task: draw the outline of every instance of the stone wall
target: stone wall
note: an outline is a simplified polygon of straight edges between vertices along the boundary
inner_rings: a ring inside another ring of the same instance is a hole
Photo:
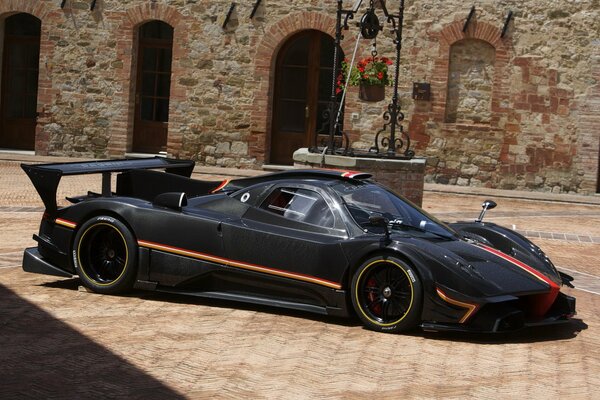
[[[491,109],[492,91],[494,76],[495,48],[483,41],[467,39],[456,43],[450,48],[450,58],[448,84],[448,90],[445,122],[450,123],[462,122],[489,123],[491,119]]]
[[[594,0],[580,1],[571,0],[558,3],[550,1],[522,2],[510,1],[478,3],[475,17],[463,33],[464,24],[470,7],[458,2],[407,2],[405,40],[403,44],[402,93],[402,106],[408,116],[404,126],[410,131],[417,154],[428,156],[427,182],[480,186],[508,189],[522,189],[589,194],[597,191],[600,130],[591,126],[600,126],[600,114],[596,111],[599,100],[597,93],[600,44],[600,3]],[[372,132],[379,127],[372,104],[352,106],[352,111],[368,118],[351,123],[351,129],[357,143],[367,146],[372,139]],[[412,81],[432,83],[432,100],[428,102],[411,100],[410,95]],[[509,9],[515,15],[504,36],[500,36]],[[480,109],[489,97],[492,102],[485,111]],[[493,56],[484,52],[491,47],[496,52]]]
[[[404,126],[410,132],[417,155],[428,157],[426,181],[452,184],[565,192],[594,193],[597,187],[600,132],[599,93],[600,5],[599,0],[477,1],[477,13],[464,33],[463,26],[471,5],[457,0],[420,2],[407,0],[400,84],[402,108],[406,115]],[[138,26],[156,18],[174,27],[173,64],[168,131],[168,153],[175,157],[191,157],[204,164],[256,168],[269,160],[275,61],[277,53],[287,38],[303,29],[317,29],[333,35],[335,0],[263,0],[254,18],[249,19],[254,2],[238,2],[227,29],[221,28],[232,1],[223,0],[98,0],[95,11],[90,11],[90,1],[67,0],[63,10],[57,0],[8,0],[0,2],[0,19],[15,12],[29,12],[42,20],[36,152],[40,154],[104,157],[120,157],[131,150]],[[358,148],[368,148],[384,121],[380,118],[390,99],[375,104],[358,101],[356,87],[349,91],[345,127]],[[413,101],[411,96],[413,81],[431,83],[432,101]],[[393,57],[392,36],[387,29],[378,40],[380,54]],[[353,27],[342,44],[346,54],[351,55],[356,31]],[[515,13],[505,37],[500,37],[508,9]],[[358,57],[368,56],[371,43],[363,42]],[[388,8],[395,10],[396,1],[388,1]]]

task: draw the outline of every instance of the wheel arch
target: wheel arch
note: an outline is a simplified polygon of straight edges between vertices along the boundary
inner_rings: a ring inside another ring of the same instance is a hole
[[[136,231],[133,224],[131,222],[133,218],[131,208],[124,208],[118,211],[108,205],[103,205],[103,206],[80,210],[77,220],[79,221],[76,228],[73,231],[69,245],[69,250],[68,254],[72,254],[74,250],[75,242],[77,236],[80,230],[86,222],[93,218],[100,216],[106,216],[114,218],[124,224],[136,240],[137,241]],[[75,266],[72,257],[68,257],[69,263],[73,269]]]
[[[382,249],[380,245],[374,246],[370,246],[359,256],[352,261],[345,280],[346,284],[350,287],[354,274],[364,262],[373,257],[380,255],[394,256],[405,262],[413,268],[422,282],[429,281],[432,279],[431,274],[425,267],[421,259],[413,248],[403,244],[393,243]]]
[[[74,233],[76,234],[80,227],[87,221],[95,217],[104,215],[112,217],[123,223],[131,232],[135,237],[135,224],[133,223],[134,217],[134,210],[139,207],[135,205],[124,203],[116,203],[108,201],[104,201],[100,202],[91,202],[76,210],[77,215],[78,225]]]
[[[70,246],[70,263],[84,285],[96,292],[110,294],[122,293],[132,289],[139,265],[139,261],[137,236],[125,217],[113,210],[98,208],[89,213],[83,214],[81,221],[74,233]],[[106,226],[115,230],[120,236],[119,242],[102,238],[107,237]],[[116,263],[120,271],[116,277],[112,276],[115,270],[115,266],[104,267],[104,263]],[[100,250],[100,255],[97,250],[90,251],[91,248],[100,248],[104,246],[106,250]],[[97,235],[100,235],[100,239],[96,239]],[[101,260],[99,265],[97,259]],[[87,232],[97,232],[89,234]]]

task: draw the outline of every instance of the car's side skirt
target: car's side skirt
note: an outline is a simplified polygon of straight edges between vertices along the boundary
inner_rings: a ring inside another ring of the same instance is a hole
[[[184,294],[202,297],[225,299],[313,312],[330,315],[347,316],[348,312],[346,291],[327,287],[304,281],[296,280],[287,277],[267,274],[257,271],[239,268],[193,257],[142,247],[140,251],[138,275],[136,287],[141,289]]]
[[[143,240],[138,240],[139,246],[152,249],[205,261],[236,268],[268,274],[316,284],[335,289],[341,289],[341,284],[336,282],[332,282],[324,279],[304,274],[287,271],[244,262],[240,261],[227,259],[222,257],[195,251]]]
[[[261,305],[304,311],[326,315],[339,315],[341,311],[339,308],[327,307],[281,300],[271,299],[255,296],[221,292],[200,292],[180,290],[164,287],[157,287],[156,291],[167,293],[180,294],[205,298],[228,300]]]

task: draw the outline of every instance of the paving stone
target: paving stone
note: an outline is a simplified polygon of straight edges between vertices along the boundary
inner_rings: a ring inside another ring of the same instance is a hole
[[[386,335],[365,330],[357,320],[332,318],[264,307],[138,291],[126,296],[105,296],[78,290],[80,281],[22,272],[20,266],[23,247],[35,245],[30,236],[37,231],[42,212],[40,199],[16,163],[0,162],[0,378],[0,398],[308,398],[361,398],[377,396],[387,398],[596,398],[600,380],[600,246],[584,230],[568,234],[560,216],[568,214],[576,228],[600,213],[600,206],[531,202],[503,197],[502,214],[490,211],[486,219],[509,226],[515,225],[540,245],[560,269],[574,276],[576,289],[562,289],[577,298],[578,318],[565,326],[529,330],[511,335],[470,335],[414,332],[406,335]],[[482,195],[480,188],[475,196],[425,191],[423,208],[434,214],[471,220],[477,216],[483,198],[494,198],[494,190]],[[60,187],[60,196],[83,193],[98,182],[95,177],[73,178]],[[235,170],[215,169],[200,176],[217,180],[235,175]],[[588,237],[589,243],[574,242],[573,235]],[[564,234],[564,239],[557,240],[552,233]]]

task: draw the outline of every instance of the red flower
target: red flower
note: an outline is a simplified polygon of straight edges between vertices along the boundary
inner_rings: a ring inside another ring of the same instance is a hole
[[[338,87],[337,89],[336,87],[336,94],[340,94],[342,91],[342,89]]]
[[[340,87],[348,81],[350,85],[355,86],[363,83],[368,84],[381,84],[386,85],[390,84],[390,80],[388,77],[388,66],[392,65],[392,61],[386,57],[379,57],[369,56],[359,60],[354,67],[350,69],[349,63],[343,64],[344,72],[344,78],[341,83]]]

